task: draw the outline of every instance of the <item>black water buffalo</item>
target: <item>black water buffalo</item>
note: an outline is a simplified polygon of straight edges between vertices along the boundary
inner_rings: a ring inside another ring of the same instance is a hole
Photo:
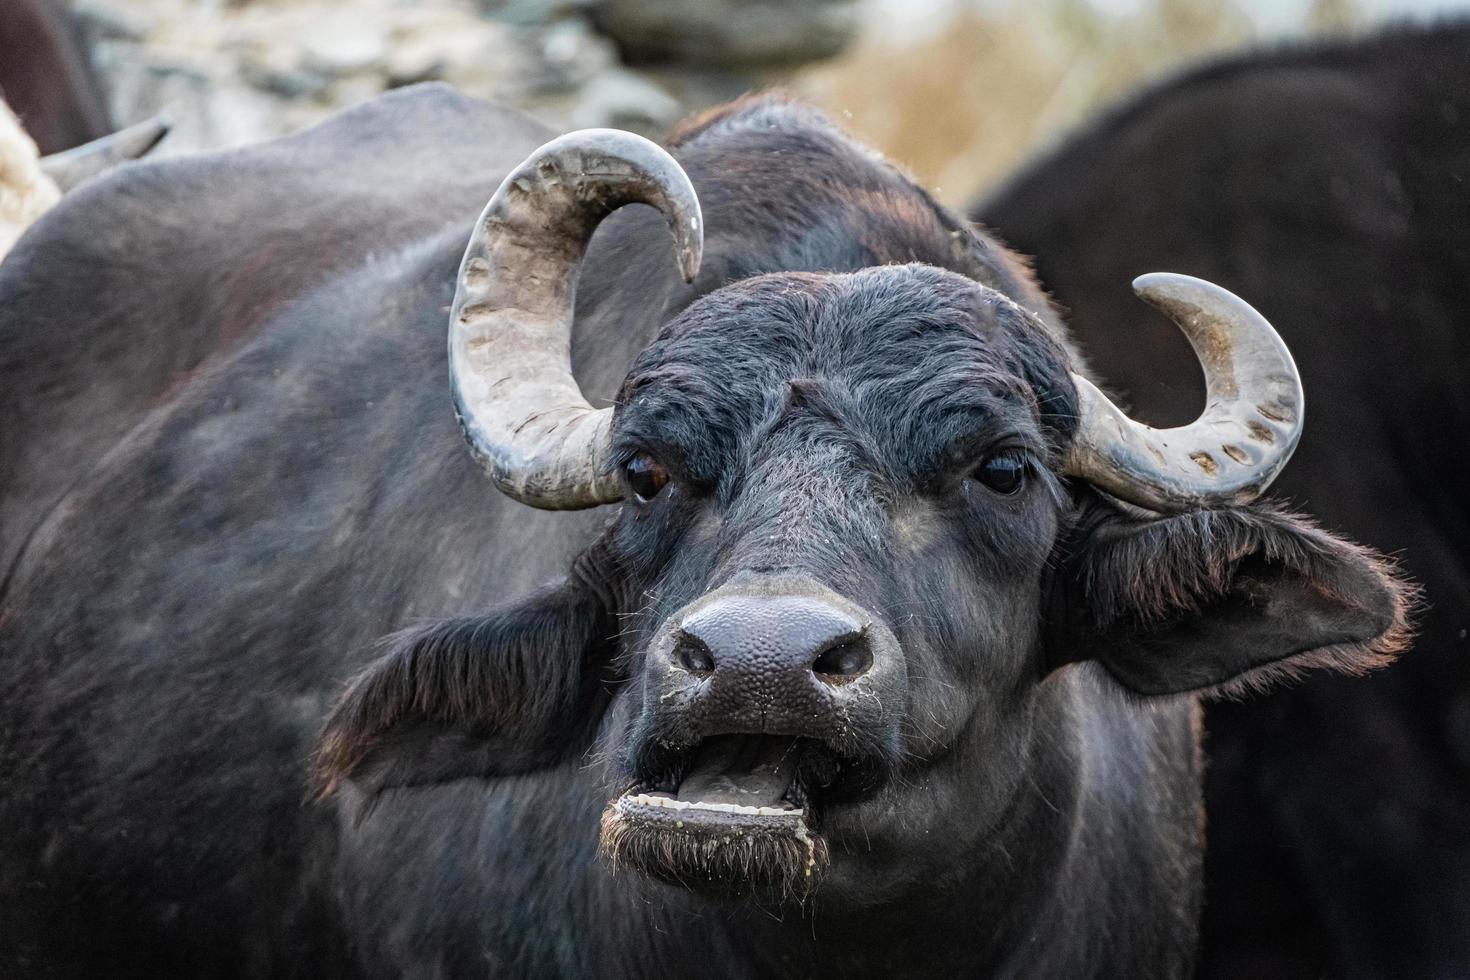
[[[1175,275],[1144,277],[1137,288],[1191,334],[1212,381],[1211,405],[1195,424],[1161,432],[1130,421],[1090,384],[1044,297],[1015,260],[811,110],[771,97],[735,104],[685,126],[665,151],[627,134],[590,130],[559,139],[514,113],[428,86],[393,93],[298,137],[242,151],[128,167],[69,196],[0,265],[0,559],[9,570],[0,602],[0,973],[49,976],[939,976],[1183,976],[1193,959],[1200,881],[1199,691],[1244,690],[1319,664],[1353,672],[1381,663],[1404,641],[1407,592],[1384,561],[1256,498],[1301,433],[1302,391],[1288,353],[1261,315],[1217,286]]]
[[[1470,509],[1470,470],[1460,463],[1470,437],[1470,118],[1470,25],[1463,21],[1357,41],[1295,48],[1226,61],[1184,76],[1127,104],[1021,174],[975,211],[1006,241],[1030,255],[1098,372],[1127,392],[1140,416],[1161,422],[1186,417],[1200,396],[1188,353],[1161,318],[1133,319],[1128,277],[1157,267],[1206,277],[1251,298],[1297,351],[1311,404],[1305,440],[1280,485],[1289,499],[1393,554],[1426,589],[1421,638],[1400,664],[1361,683],[1321,676],[1261,699],[1211,705],[1207,712],[1209,842],[1202,969],[1207,976],[1470,977]]]
[[[78,26],[63,0],[5,0],[0,5],[0,96],[21,120],[43,154],[59,152],[108,134],[112,129],[104,91],[92,69],[80,37]]]

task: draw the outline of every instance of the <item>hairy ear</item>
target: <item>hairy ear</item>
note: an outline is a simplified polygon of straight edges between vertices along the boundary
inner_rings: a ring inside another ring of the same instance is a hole
[[[1188,692],[1232,694],[1318,666],[1357,674],[1388,663],[1409,639],[1407,616],[1416,594],[1383,557],[1327,534],[1308,521],[1267,506],[1190,513],[1165,517],[1128,517],[1102,501],[1092,501],[1057,561],[1047,631],[1049,665],[1095,658],[1124,686],[1144,696]]]
[[[447,620],[413,628],[386,639],[387,653],[352,679],[327,720],[317,748],[316,781],[324,796],[348,779],[370,792],[392,787],[440,782],[460,777],[505,775],[554,765],[586,749],[615,683],[603,639],[611,633],[600,600],[570,580],[488,615]]]

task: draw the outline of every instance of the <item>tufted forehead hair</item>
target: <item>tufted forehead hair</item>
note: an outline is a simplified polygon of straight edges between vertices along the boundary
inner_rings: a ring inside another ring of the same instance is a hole
[[[870,431],[883,430],[893,443],[914,444],[961,438],[955,427],[985,425],[981,416],[1022,418],[1048,444],[1037,449],[1056,450],[1070,439],[1077,416],[1070,357],[1037,318],[997,292],[957,274],[926,264],[879,266],[846,274],[786,273],[757,276],[709,293],[671,321],[637,358],[619,394],[619,437],[628,453],[678,440],[680,454],[707,457],[722,452],[796,401],[827,406],[831,416],[861,416]],[[718,468],[714,458],[690,462],[696,468]]]

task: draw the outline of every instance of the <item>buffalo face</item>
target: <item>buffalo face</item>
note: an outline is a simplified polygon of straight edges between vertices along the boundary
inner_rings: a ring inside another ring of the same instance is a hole
[[[820,875],[834,846],[887,849],[899,823],[910,836],[927,831],[928,764],[953,752],[959,738],[982,739],[995,748],[992,767],[968,780],[969,816],[982,827],[1005,801],[1016,767],[996,729],[1025,707],[1008,695],[1039,670],[1036,603],[1065,497],[1051,467],[1071,404],[1062,354],[1016,307],[954,274],[911,265],[838,276],[768,276],[709,295],[669,326],[636,363],[620,395],[613,442],[630,490],[609,541],[642,603],[623,621],[633,663],[613,753],[626,786],[604,815],[603,847],[614,860],[673,881],[723,888],[762,884],[802,892]]]

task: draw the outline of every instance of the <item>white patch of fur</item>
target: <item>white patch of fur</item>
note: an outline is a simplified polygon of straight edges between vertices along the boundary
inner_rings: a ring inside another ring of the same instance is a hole
[[[19,121],[4,103],[0,100],[0,260],[4,257],[26,228],[59,200],[61,195],[56,186],[40,169],[38,152],[35,144],[22,128]]]

